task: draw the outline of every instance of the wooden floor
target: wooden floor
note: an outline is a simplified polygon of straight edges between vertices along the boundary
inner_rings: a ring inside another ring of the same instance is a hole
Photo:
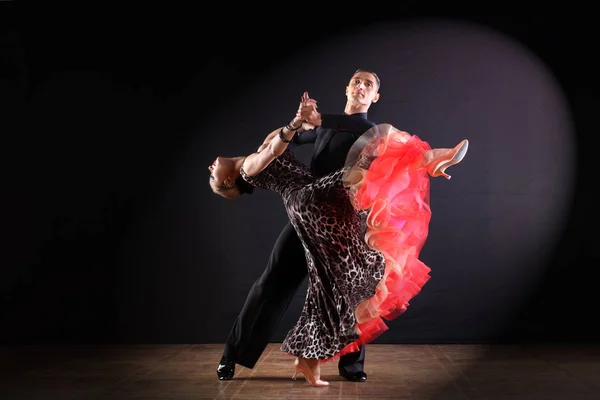
[[[532,400],[600,400],[600,346],[571,346],[394,345],[368,344],[366,368],[368,380],[362,383],[349,382],[338,376],[336,363],[323,364],[322,377],[330,382],[330,387],[312,388],[302,379],[292,381],[292,358],[280,352],[278,344],[270,344],[256,367],[251,370],[238,366],[234,380],[218,381],[215,370],[222,352],[222,345],[203,345],[64,346],[0,347],[0,400],[40,399],[48,400],[139,399],[349,399]]]

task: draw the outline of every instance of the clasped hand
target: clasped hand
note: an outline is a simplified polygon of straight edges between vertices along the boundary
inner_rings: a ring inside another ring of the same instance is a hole
[[[308,92],[304,92],[300,102],[298,110],[294,119],[292,122],[293,126],[296,126],[301,123],[303,124],[303,129],[311,129],[317,126],[320,126],[322,121],[321,118],[321,114],[317,110],[318,106],[316,100],[309,97]]]

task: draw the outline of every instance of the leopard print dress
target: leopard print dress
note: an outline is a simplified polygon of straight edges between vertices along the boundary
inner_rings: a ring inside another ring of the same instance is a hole
[[[334,357],[345,347],[358,339],[357,323],[354,311],[361,302],[375,295],[376,287],[383,277],[386,261],[381,253],[368,247],[364,239],[366,228],[366,211],[356,211],[351,203],[347,189],[343,187],[342,179],[345,169],[315,179],[308,168],[294,156],[291,150],[287,150],[258,175],[250,177],[241,169],[242,178],[256,187],[275,191],[281,195],[289,218],[300,238],[305,251],[308,268],[308,289],[300,318],[284,339],[281,350],[295,356],[323,360]]]

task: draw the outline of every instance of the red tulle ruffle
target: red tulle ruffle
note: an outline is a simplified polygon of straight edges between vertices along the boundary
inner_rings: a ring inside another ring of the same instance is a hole
[[[369,209],[365,239],[368,245],[383,254],[386,262],[384,276],[377,286],[375,295],[361,303],[355,310],[360,338],[346,347],[332,359],[337,359],[344,354],[359,351],[359,346],[371,342],[388,329],[384,320],[392,320],[404,312],[409,305],[409,301],[418,294],[429,279],[430,268],[420,261],[418,257],[427,237],[431,213],[429,201],[430,180],[422,161],[424,152],[430,150],[430,146],[416,136],[398,130],[387,124],[383,129],[381,125],[360,151],[347,174],[346,182],[354,207],[359,210]]]

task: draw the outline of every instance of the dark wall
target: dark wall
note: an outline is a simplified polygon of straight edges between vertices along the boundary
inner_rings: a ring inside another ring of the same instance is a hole
[[[433,219],[421,259],[432,268],[432,278],[404,315],[392,322],[379,343],[597,340],[599,332],[591,317],[596,309],[597,248],[593,231],[597,218],[593,198],[593,147],[598,88],[590,38],[593,24],[563,17],[490,17],[482,10],[433,17],[412,5],[396,15],[380,10],[375,17],[337,16],[330,25],[313,23],[286,28],[286,19],[228,17],[223,9],[201,15],[187,10],[144,10],[134,13],[46,5],[43,9],[22,9],[22,5],[6,2],[0,15],[2,133],[3,183],[2,342],[223,342],[254,280],[262,273],[273,244],[287,218],[276,194],[262,191],[228,202],[209,191],[207,167],[217,155],[242,155],[256,147],[268,132],[292,119],[304,90],[318,100],[320,112],[342,113],[345,102],[344,87],[356,67],[375,69],[382,79],[381,101],[372,107],[369,118],[415,134],[435,147],[452,147],[465,137],[471,144],[464,162],[447,170],[453,178],[432,180]],[[304,286],[297,294],[272,341],[280,341],[296,319],[304,298]],[[311,148],[298,151],[308,161]]]

